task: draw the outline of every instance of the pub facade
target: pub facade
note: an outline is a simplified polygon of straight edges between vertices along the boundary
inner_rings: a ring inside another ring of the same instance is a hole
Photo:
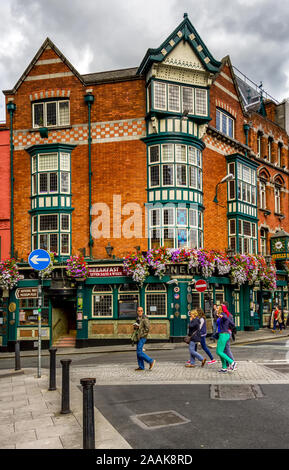
[[[148,50],[138,67],[128,69],[80,75],[50,39],[46,39],[14,87],[5,91],[11,140],[10,155],[13,172],[10,258],[17,260],[18,276],[14,285],[1,285],[0,326],[0,347],[13,349],[15,341],[20,341],[23,349],[37,347],[39,297],[41,296],[41,337],[44,347],[49,347],[66,335],[74,337],[76,347],[116,342],[129,342],[138,304],[142,305],[151,322],[150,340],[155,341],[177,341],[186,335],[189,310],[200,306],[206,313],[210,333],[212,306],[226,300],[240,330],[267,327],[274,303],[278,302],[286,315],[288,311],[288,251],[278,252],[281,237],[287,244],[289,176],[287,123],[281,121],[280,105],[264,98],[261,90],[254,102],[249,100],[228,56],[219,61],[215,59],[185,14],[183,20],[159,47]],[[276,284],[269,288],[265,277],[237,283],[230,270],[219,271],[216,263],[209,272],[203,270],[201,262],[193,264],[180,256],[185,250],[210,253],[220,252],[227,263],[238,263],[234,256],[262,256],[271,270],[271,253],[276,263]],[[28,264],[28,254],[37,249],[44,249],[52,255],[52,267],[42,276]],[[149,265],[150,254],[165,249],[171,258],[162,268],[161,275]],[[147,270],[141,281],[126,269],[126,259],[135,257],[139,270]],[[66,267],[76,255],[85,266],[86,275],[72,274]],[[204,290],[198,288],[198,280],[204,280]]]

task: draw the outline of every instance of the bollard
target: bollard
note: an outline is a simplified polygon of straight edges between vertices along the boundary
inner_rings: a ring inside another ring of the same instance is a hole
[[[84,378],[80,380],[80,382],[83,388],[83,449],[95,449],[95,439],[94,416],[94,409],[93,386],[95,385],[96,379],[94,378]]]
[[[56,353],[57,349],[52,347],[52,348],[49,349],[50,355],[50,370],[49,389],[47,390],[51,391],[56,390]]]
[[[60,361],[62,365],[62,403],[61,414],[66,414],[71,413],[71,411],[69,405],[70,400],[69,393],[69,368],[71,362],[73,362],[69,359],[70,360],[62,360]]]
[[[15,343],[15,371],[20,370],[21,370],[20,357],[20,343],[21,342],[17,341]]]

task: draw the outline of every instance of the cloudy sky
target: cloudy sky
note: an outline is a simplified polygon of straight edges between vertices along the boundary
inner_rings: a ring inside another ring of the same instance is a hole
[[[262,80],[264,89],[280,102],[289,96],[289,4],[287,0],[0,0],[1,36],[0,61],[0,78],[1,90],[12,89],[46,38],[48,36],[81,74],[139,66],[148,48],[158,47],[183,19],[184,12],[188,13],[189,19],[217,61],[229,54],[233,64],[258,85]],[[0,120],[4,119],[4,100],[0,100]]]

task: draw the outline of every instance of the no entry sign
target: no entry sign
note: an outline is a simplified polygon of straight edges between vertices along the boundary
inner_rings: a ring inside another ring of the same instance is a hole
[[[205,280],[199,279],[201,280],[196,281],[195,286],[196,290],[199,292],[204,292],[207,288],[207,284]]]

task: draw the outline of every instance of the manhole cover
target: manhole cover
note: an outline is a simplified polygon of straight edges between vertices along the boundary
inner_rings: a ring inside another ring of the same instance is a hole
[[[168,411],[156,412],[138,415],[131,416],[130,418],[138,425],[144,429],[154,429],[158,428],[178,425],[183,424],[190,422],[191,421],[181,415],[175,411],[170,410]]]
[[[266,364],[265,367],[272,369],[278,372],[285,374],[289,373],[289,364]]]
[[[210,389],[212,399],[227,400],[242,400],[262,398],[264,396],[261,389],[258,385],[211,385],[211,391]]]

